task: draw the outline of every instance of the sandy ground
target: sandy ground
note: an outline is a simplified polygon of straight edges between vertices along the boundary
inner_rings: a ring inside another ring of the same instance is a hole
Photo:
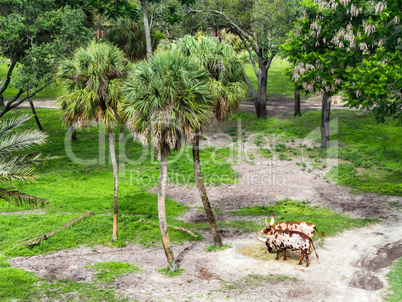
[[[274,201],[289,198],[297,200],[309,200],[314,205],[326,205],[333,209],[349,212],[353,217],[386,217],[381,223],[362,228],[344,232],[335,237],[327,238],[322,247],[316,245],[319,261],[312,253],[310,267],[298,266],[299,253],[292,252],[288,261],[274,260],[264,261],[245,256],[241,252],[241,248],[263,245],[255,239],[254,234],[244,234],[238,231],[223,231],[222,236],[225,243],[230,243],[232,247],[222,251],[208,253],[203,250],[212,242],[209,233],[203,233],[205,241],[173,247],[176,259],[185,272],[179,277],[167,278],[156,271],[167,266],[162,247],[146,249],[139,245],[129,245],[123,248],[98,247],[94,249],[86,247],[27,258],[17,257],[10,260],[12,266],[32,271],[51,280],[56,278],[71,279],[75,281],[94,281],[93,272],[84,268],[84,265],[109,261],[127,262],[140,266],[142,273],[120,277],[113,284],[121,293],[131,299],[142,301],[328,301],[382,301],[388,286],[385,276],[393,262],[402,255],[402,213],[395,210],[389,203],[402,205],[401,197],[372,194],[351,194],[349,188],[326,182],[321,176],[337,162],[328,158],[328,167],[323,170],[314,170],[309,162],[306,170],[295,164],[302,159],[298,158],[288,161],[281,161],[276,158],[270,159],[261,158],[256,147],[251,141],[241,145],[242,154],[233,163],[233,169],[240,173],[240,183],[233,185],[210,186],[207,190],[213,207],[220,210],[217,220],[233,219],[226,211],[250,205],[267,205]],[[168,185],[167,196],[194,208],[183,216],[183,220],[193,222],[206,221],[205,215],[199,209],[201,204],[197,188],[188,186]],[[282,107],[273,113],[268,105],[268,111],[271,115],[282,116],[289,114],[293,104],[285,101]],[[202,142],[216,146],[227,144],[216,132],[209,135],[210,140]],[[250,105],[245,103],[240,110],[248,111]],[[304,142],[295,141],[296,146]],[[247,154],[253,154],[252,161]],[[311,106],[319,106],[312,101]],[[155,187],[151,192],[157,192]]]

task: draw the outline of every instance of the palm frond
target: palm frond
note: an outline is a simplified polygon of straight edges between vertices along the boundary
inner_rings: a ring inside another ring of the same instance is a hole
[[[47,134],[41,131],[37,130],[30,129],[25,131],[6,136],[1,137],[0,146],[0,156],[4,156],[4,154],[8,154],[15,151],[23,150],[32,146],[36,144],[41,145],[46,142]]]
[[[23,123],[33,117],[27,114],[25,114],[23,115],[15,116],[8,120],[0,120],[0,139],[1,139],[16,128],[20,126]]]
[[[17,205],[24,205],[37,206],[39,205],[43,207],[44,206],[48,204],[48,201],[44,199],[32,196],[21,192],[17,190],[12,190],[12,189],[8,187],[9,188],[0,188],[0,199],[6,200],[6,201],[11,203],[12,202],[16,204]]]

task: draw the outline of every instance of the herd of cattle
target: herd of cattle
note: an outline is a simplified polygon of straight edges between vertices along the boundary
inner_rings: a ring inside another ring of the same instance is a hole
[[[275,260],[279,260],[279,254],[282,250],[284,253],[283,261],[287,259],[286,254],[286,249],[295,250],[301,250],[301,258],[298,264],[301,265],[305,256],[306,260],[306,267],[309,266],[308,254],[311,253],[311,245],[313,246],[316,257],[319,259],[314,246],[312,238],[316,230],[321,236],[326,236],[324,232],[320,234],[315,225],[307,222],[280,222],[275,224],[273,213],[270,224],[268,224],[268,216],[265,220],[265,228],[259,232],[268,238],[262,238],[257,233],[257,239],[265,243],[270,253],[274,247],[278,251]]]

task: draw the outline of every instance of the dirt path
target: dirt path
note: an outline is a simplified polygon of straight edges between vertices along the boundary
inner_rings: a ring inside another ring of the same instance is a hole
[[[226,211],[250,205],[267,205],[274,201],[289,198],[297,200],[309,200],[314,205],[324,205],[347,212],[356,217],[389,217],[385,221],[368,227],[344,232],[338,236],[326,239],[323,247],[317,247],[319,262],[312,254],[310,267],[298,266],[299,254],[292,251],[289,261],[264,261],[245,256],[241,251],[243,247],[264,246],[251,234],[244,234],[238,231],[226,231],[222,233],[223,241],[231,244],[232,248],[217,252],[208,253],[203,250],[211,243],[208,232],[203,233],[205,241],[173,247],[174,253],[184,271],[181,277],[168,278],[158,273],[158,269],[166,267],[166,261],[162,248],[145,249],[138,245],[129,245],[123,248],[80,248],[27,258],[17,257],[10,260],[11,266],[22,268],[48,278],[67,278],[77,281],[94,281],[93,272],[83,267],[97,262],[116,261],[132,263],[141,267],[142,273],[124,276],[113,283],[125,296],[142,301],[326,301],[381,301],[387,290],[386,276],[393,261],[402,256],[402,213],[394,211],[389,202],[402,204],[402,198],[375,194],[351,194],[349,188],[327,183],[321,176],[335,163],[328,159],[328,166],[323,171],[303,169],[295,164],[302,159],[297,158],[290,161],[280,161],[275,156],[271,159],[264,159],[259,156],[256,146],[251,143],[242,147],[243,155],[232,166],[240,175],[240,182],[235,185],[212,186],[207,188],[213,207],[221,210],[222,214],[216,216],[218,220],[232,219]],[[189,206],[200,207],[201,203],[196,187],[169,185],[167,189],[168,196]],[[186,221],[193,222],[206,221],[203,212],[194,208],[181,218]],[[225,141],[211,134],[211,144],[217,146],[226,145]],[[288,113],[291,108],[289,104],[275,112],[276,116]],[[254,154],[252,161],[246,154]],[[296,146],[302,142],[295,141]]]

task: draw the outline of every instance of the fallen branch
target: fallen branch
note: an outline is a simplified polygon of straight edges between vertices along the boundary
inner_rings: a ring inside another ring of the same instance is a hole
[[[80,220],[86,217],[86,216],[94,214],[93,211],[90,211],[72,220],[62,227],[58,229],[43,235],[39,237],[31,238],[33,239],[26,240],[17,244],[10,249],[13,249],[22,244],[27,243],[26,246],[27,247],[31,247],[31,246],[39,244],[41,241],[45,240],[53,235],[59,231],[63,229],[65,229],[73,224],[79,220]]]
[[[194,234],[194,233],[187,229],[179,227],[169,226],[168,224],[168,228],[173,228],[173,229],[187,233],[192,236],[197,238],[199,236]],[[153,225],[157,225],[158,227],[158,224],[150,222],[146,220],[141,218],[139,221],[141,222],[153,224]]]

